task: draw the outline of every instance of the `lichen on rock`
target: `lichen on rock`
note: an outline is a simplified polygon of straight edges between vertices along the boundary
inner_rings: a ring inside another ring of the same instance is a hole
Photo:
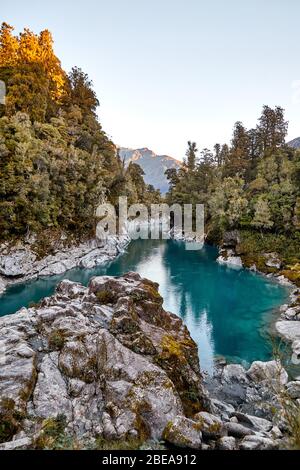
[[[52,297],[44,299],[39,305],[0,319],[0,340],[5,347],[4,356],[5,360],[1,369],[0,396],[1,400],[13,400],[15,412],[26,416],[26,433],[35,435],[35,445],[41,446],[43,442],[48,446],[52,440],[45,436],[45,420],[54,420],[63,415],[65,422],[65,432],[79,439],[96,438],[115,440],[137,439],[142,442],[149,438],[160,440],[167,424],[178,416],[185,417],[186,394],[190,389],[195,407],[203,409],[208,400],[202,385],[196,344],[192,340],[187,329],[176,315],[164,311],[157,284],[141,278],[137,273],[129,273],[119,278],[105,277],[93,278],[88,288],[69,281],[61,281]],[[22,427],[22,423],[14,418],[8,433],[1,441],[10,440]]]

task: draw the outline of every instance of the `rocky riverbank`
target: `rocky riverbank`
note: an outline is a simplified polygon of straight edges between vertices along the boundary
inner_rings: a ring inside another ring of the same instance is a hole
[[[293,364],[300,363],[300,290],[298,285],[291,280],[291,270],[287,270],[284,265],[278,254],[273,252],[269,253],[262,253],[259,260],[259,263],[249,262],[247,254],[242,251],[240,247],[241,243],[239,232],[235,230],[224,234],[223,242],[219,250],[219,256],[217,260],[220,264],[225,264],[232,268],[240,268],[245,267],[255,272],[259,272],[275,280],[281,284],[290,288],[291,290],[288,303],[282,306],[275,325],[275,329],[279,336],[285,341],[291,345],[293,357]]]
[[[62,274],[67,271],[76,267],[85,268],[92,268],[98,265],[104,264],[115,258],[119,254],[123,251],[130,241],[129,236],[111,236],[105,241],[98,240],[96,238],[77,243],[73,242],[67,244],[64,235],[54,242],[46,255],[40,257],[35,250],[36,243],[35,236],[12,245],[8,243],[3,243],[0,247],[0,294],[4,292],[7,286],[12,284],[26,281],[35,278]]]
[[[1,355],[0,384],[0,437],[2,449],[34,448],[116,448],[164,447],[172,445],[197,449],[275,449],[286,447],[289,428],[280,397],[282,392],[289,394],[295,405],[300,397],[300,382],[289,383],[287,374],[278,362],[254,363],[247,372],[241,366],[220,364],[213,378],[204,377],[200,371],[197,347],[180,318],[162,308],[163,300],[158,292],[158,285],[132,272],[118,278],[105,276],[92,279],[88,287],[65,280],[58,285],[54,296],[45,299],[37,306],[0,319],[0,345]]]

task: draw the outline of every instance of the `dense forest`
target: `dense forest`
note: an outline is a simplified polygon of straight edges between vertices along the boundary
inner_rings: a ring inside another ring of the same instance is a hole
[[[256,255],[265,252],[276,251],[282,256],[285,263],[298,263],[300,254],[300,151],[289,147],[286,143],[288,124],[285,120],[283,108],[278,107],[274,109],[264,106],[256,128],[248,130],[238,121],[234,127],[231,146],[216,144],[213,152],[207,149],[198,152],[196,142],[189,142],[183,167],[178,171],[171,169],[167,171],[170,187],[167,198],[170,203],[205,203],[206,217],[206,229],[208,240],[219,242],[226,230],[240,229],[242,241],[238,249],[240,253],[248,256],[248,264],[260,262]]]
[[[3,22],[0,32],[0,79],[6,84],[6,104],[0,106],[0,236],[2,240],[21,237],[32,232],[41,233],[45,230],[64,231],[81,236],[90,234],[95,225],[95,209],[101,201],[107,200],[115,204],[119,195],[127,195],[130,203],[142,201],[149,204],[156,201],[159,196],[158,192],[144,183],[142,170],[139,166],[132,163],[126,169],[118,154],[116,147],[103,130],[95,112],[99,104],[90,79],[80,68],[76,67],[68,74],[63,70],[59,60],[54,53],[51,33],[46,30],[37,35],[27,29],[17,36],[13,35],[13,27]]]
[[[80,68],[75,67],[67,75],[54,52],[52,34],[46,30],[37,35],[26,29],[17,36],[10,25],[3,23],[0,32],[0,79],[6,84],[6,103],[0,106],[0,240],[16,239],[32,233],[42,234],[46,231],[53,233],[65,232],[80,237],[92,234],[96,224],[95,210],[99,203],[107,201],[117,205],[119,196],[127,195],[129,204],[142,201],[148,205],[161,201],[159,192],[144,183],[142,169],[133,162],[126,168],[118,153],[117,148],[103,130],[96,114],[99,102],[90,79]],[[265,251],[278,252],[286,265],[295,265],[299,262],[300,242],[300,152],[286,145],[287,127],[283,109],[264,106],[256,128],[247,130],[240,121],[235,124],[231,144],[216,144],[213,151],[206,149],[199,152],[195,142],[189,142],[185,160],[180,170],[166,170],[170,188],[166,198],[167,203],[204,203],[206,212],[206,231],[208,241],[220,243],[225,230],[239,229],[242,239],[238,248],[247,264],[260,264],[259,256]]]

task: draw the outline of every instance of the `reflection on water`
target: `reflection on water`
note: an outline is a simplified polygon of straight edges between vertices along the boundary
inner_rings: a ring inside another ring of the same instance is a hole
[[[67,278],[87,285],[91,277],[97,275],[120,275],[130,271],[137,271],[143,276],[159,283],[161,294],[164,298],[164,308],[181,316],[198,345],[202,369],[211,371],[214,356],[221,355],[235,361],[250,362],[254,360],[268,360],[271,355],[271,347],[264,336],[275,308],[285,301],[288,294],[288,290],[262,276],[254,274],[246,270],[237,270],[222,266],[215,262],[217,250],[209,245],[200,251],[185,251],[184,244],[171,241],[139,240],[131,243],[126,253],[119,257],[109,265],[88,270],[74,269],[62,275],[29,282],[12,287],[0,299],[0,315],[14,312],[18,309],[53,293],[56,284],[62,279]]]

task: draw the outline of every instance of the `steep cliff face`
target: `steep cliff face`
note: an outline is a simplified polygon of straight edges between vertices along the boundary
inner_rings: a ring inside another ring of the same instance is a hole
[[[120,147],[119,152],[122,160],[123,158],[127,165],[131,162],[135,163],[141,166],[145,174],[144,178],[146,183],[152,185],[163,193],[167,192],[169,187],[167,179],[165,175],[165,171],[170,168],[180,169],[181,162],[167,155],[158,155],[148,148],[132,149]]]

